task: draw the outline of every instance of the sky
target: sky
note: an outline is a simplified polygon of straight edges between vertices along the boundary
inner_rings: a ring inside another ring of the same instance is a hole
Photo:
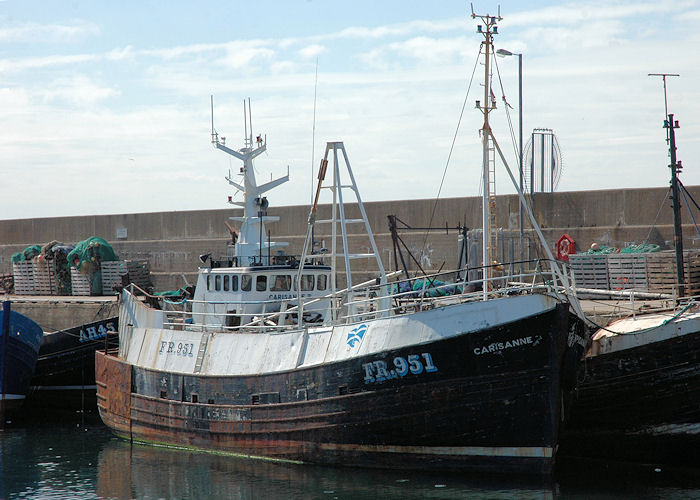
[[[205,3],[180,1],[0,0],[0,219],[226,208],[232,189],[224,179],[229,171],[238,172],[239,162],[211,146],[211,95],[214,101],[214,127],[230,148],[244,145],[243,100],[251,98],[253,132],[267,137],[267,152],[255,160],[259,182],[290,173],[291,181],[268,193],[271,206],[309,204],[313,173],[328,141],[343,141],[364,201],[480,196],[482,159],[479,132],[483,119],[474,102],[483,97],[483,69],[477,62],[481,40],[469,2],[301,0],[243,2],[213,0]],[[669,186],[663,81],[647,73],[678,73],[667,80],[668,109],[680,123],[676,136],[685,185],[700,185],[700,0],[582,1],[569,2],[502,1],[495,47],[523,54],[523,127],[526,140],[534,128],[553,129],[562,153],[560,191]],[[518,166],[502,95],[506,96],[516,137],[518,124],[518,57],[495,58],[494,91],[499,103],[492,120],[495,136],[513,168]],[[497,194],[515,192],[504,169],[496,167]],[[498,15],[499,3],[474,1],[475,13]]]

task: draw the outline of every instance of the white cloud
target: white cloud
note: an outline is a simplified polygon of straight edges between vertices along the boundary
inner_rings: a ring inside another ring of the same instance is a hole
[[[113,88],[100,85],[94,82],[90,77],[83,75],[76,75],[69,78],[61,78],[55,81],[47,88],[42,88],[36,91],[38,96],[48,103],[55,101],[66,103],[79,107],[92,106],[99,102],[114,96],[118,95],[118,91]]]
[[[390,50],[400,55],[407,56],[418,60],[422,62],[431,62],[441,64],[445,64],[463,58],[468,52],[471,47],[469,41],[465,37],[453,38],[444,38],[438,39],[426,37],[415,37],[405,41],[392,43],[388,46]]]
[[[134,48],[130,44],[122,48],[117,48],[113,49],[106,54],[105,55],[105,59],[113,61],[118,61],[126,59],[135,57],[136,55]]]
[[[317,44],[313,44],[307,46],[297,52],[304,58],[307,59],[312,59],[327,51],[327,47]]]
[[[273,58],[275,51],[257,42],[252,43],[238,42],[233,42],[226,45],[226,53],[215,62],[220,65],[235,69],[241,69],[245,68],[252,69],[251,66],[255,63],[265,63]]]
[[[692,1],[684,1],[667,0],[663,1],[635,2],[602,2],[598,1],[586,2],[571,2],[560,5],[538,9],[521,11],[508,16],[503,25],[510,27],[538,25],[545,27],[555,27],[559,25],[576,25],[593,21],[628,20],[635,16],[652,15],[661,13],[665,11],[677,11],[684,10],[698,2]]]
[[[345,38],[358,39],[374,39],[390,37],[410,36],[420,32],[431,33],[457,30],[461,31],[465,29],[465,22],[464,18],[460,17],[439,21],[425,21],[421,20],[403,23],[399,23],[369,28],[356,26],[346,28],[334,33],[331,33],[315,37],[321,39]]]
[[[364,200],[434,197],[453,137],[480,41],[473,22],[461,7],[452,19],[371,25],[392,18],[371,18],[366,26],[341,27],[324,34],[292,37],[260,30],[254,39],[229,40],[228,35],[187,37],[192,43],[156,48],[163,40],[146,37],[93,50],[89,44],[71,46],[83,54],[68,54],[58,45],[50,51],[27,51],[28,57],[0,60],[0,121],[13,124],[0,139],[0,161],[27,185],[46,190],[57,186],[63,200],[80,200],[83,193],[96,192],[94,178],[110,178],[102,198],[53,211],[35,204],[36,213],[26,213],[26,200],[12,196],[21,189],[0,186],[0,194],[16,212],[3,211],[3,218],[91,212],[101,213],[225,207],[225,171],[238,165],[209,147],[209,93],[215,94],[216,128],[238,147],[243,134],[240,100],[252,97],[255,133],[268,134],[268,151],[256,165],[262,177],[283,175],[291,165],[289,189],[275,190],[273,205],[308,202],[314,97],[314,56],[332,52],[319,65],[315,145],[317,161],[327,139],[345,142]],[[679,72],[682,77],[669,82],[669,106],[680,116],[679,154],[687,165],[684,182],[700,184],[700,169],[691,168],[693,158],[700,156],[699,104],[700,65],[695,64],[698,34],[688,33],[700,17],[696,2],[671,3],[593,2],[583,1],[505,14],[496,46],[524,52],[525,136],[535,127],[554,128],[566,159],[561,189],[585,189],[666,185],[666,149],[659,123],[664,111],[662,83],[645,76],[650,72]],[[442,196],[478,195],[480,162],[478,134],[483,116],[472,108],[475,99],[484,97],[476,79],[470,93]],[[510,104],[517,105],[517,58],[497,59]],[[501,102],[492,122],[504,152],[512,157],[512,146],[507,143],[508,127]],[[679,44],[660,36],[670,18],[683,28]],[[510,192],[499,169],[499,193]],[[162,181],[161,189],[153,191],[152,183]]]
[[[6,18],[0,27],[0,41],[5,43],[12,42],[30,43],[55,42],[63,42],[91,36],[96,36],[100,34],[99,27],[92,23],[78,20],[68,24],[41,24],[33,22],[19,23],[8,22]]]
[[[291,74],[295,73],[298,69],[298,65],[291,61],[281,61],[277,62],[270,63],[270,70],[273,74],[277,75],[282,74]]]
[[[31,57],[20,59],[8,59],[0,60],[0,71],[13,72],[45,68],[53,66],[65,66],[94,61],[100,58],[92,54],[77,54],[75,55],[60,55],[40,57]]]

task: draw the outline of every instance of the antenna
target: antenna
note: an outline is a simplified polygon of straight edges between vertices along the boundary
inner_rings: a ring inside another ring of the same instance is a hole
[[[311,203],[313,203],[314,171],[315,140],[316,114],[317,92],[318,63],[318,56],[316,59],[316,69],[315,74],[314,95],[313,115],[312,132],[312,147],[311,170]]]
[[[246,108],[246,101],[244,98],[243,102],[244,106],[243,112],[244,110],[244,142],[245,146],[248,146],[248,126]]]
[[[210,95],[211,105],[211,130],[212,144],[218,143],[218,133],[215,132],[214,125],[213,103],[213,95]]]
[[[249,96],[248,101],[249,124],[250,128],[249,130],[250,134],[249,141],[252,148],[253,141],[252,136],[253,138],[252,123],[252,118],[251,103],[250,98]]]
[[[664,126],[666,130],[666,140],[669,147],[669,154],[671,162],[669,166],[671,170],[671,190],[672,206],[674,226],[674,243],[676,259],[676,277],[679,297],[685,296],[685,278],[683,245],[682,224],[680,210],[680,183],[678,176],[682,168],[682,163],[677,159],[676,152],[675,129],[679,127],[678,121],[674,119],[674,114],[668,114],[666,78],[670,76],[680,76],[679,74],[657,73],[655,74],[648,74],[648,76],[661,76],[663,80],[665,109]]]
[[[666,77],[670,76],[679,77],[679,74],[657,73],[651,73],[647,76],[660,76],[663,80],[664,94],[665,112],[664,118],[665,120],[668,116],[667,92]],[[669,133],[669,129],[667,127],[667,144],[670,139]]]

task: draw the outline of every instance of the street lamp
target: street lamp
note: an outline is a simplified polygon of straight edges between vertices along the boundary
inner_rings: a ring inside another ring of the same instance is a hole
[[[519,91],[519,188],[524,197],[523,186],[523,131],[522,90],[522,53],[514,53],[505,49],[497,49],[496,54],[502,57],[517,55],[518,59]],[[520,230],[520,273],[523,274],[524,248],[524,218],[522,201],[519,201],[519,208]]]

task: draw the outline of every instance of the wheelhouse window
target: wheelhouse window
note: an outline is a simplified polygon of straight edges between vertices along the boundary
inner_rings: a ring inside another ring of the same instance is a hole
[[[223,278],[223,290],[225,291],[229,291],[230,287],[230,279],[229,275],[224,275]]]
[[[252,286],[252,277],[246,274],[241,276],[241,290],[244,291],[250,291]]]
[[[256,278],[256,291],[261,292],[266,291],[267,289],[267,276],[265,275],[258,275]]]
[[[211,275],[207,275],[206,278],[206,287],[207,291],[211,291]]]
[[[221,277],[220,275],[216,275],[215,278],[215,289],[216,291],[220,291],[221,289]]]
[[[233,275],[229,278],[231,278],[231,291],[238,291],[238,277],[237,275]]]
[[[308,274],[304,275],[302,275],[301,280],[301,290],[304,291],[312,291],[314,288],[314,275]]]
[[[270,291],[291,291],[291,285],[292,281],[291,276],[287,275],[273,275],[271,281]]]
[[[326,290],[327,286],[327,275],[318,275],[317,282],[317,290]]]

